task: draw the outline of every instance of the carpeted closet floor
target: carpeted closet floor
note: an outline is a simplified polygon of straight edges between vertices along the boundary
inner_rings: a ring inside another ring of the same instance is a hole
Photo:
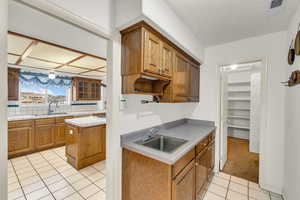
[[[249,140],[240,139],[231,137],[228,137],[228,159],[223,170],[223,172],[231,175],[246,179],[253,182],[258,183],[259,169],[259,154],[249,152]]]

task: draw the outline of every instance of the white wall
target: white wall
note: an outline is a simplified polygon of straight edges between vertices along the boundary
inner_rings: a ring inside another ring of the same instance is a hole
[[[266,58],[268,66],[268,75],[269,79],[268,84],[268,93],[267,95],[268,101],[266,102],[267,116],[266,132],[263,133],[265,138],[265,145],[263,150],[262,148],[265,160],[262,170],[264,175],[262,178],[261,184],[266,188],[275,192],[281,192],[283,187],[284,138],[284,101],[285,89],[280,82],[286,79],[285,73],[286,57],[286,32],[281,32],[242,40],[230,43],[207,48],[205,51],[205,65],[201,72],[200,104],[192,115],[192,118],[207,120],[215,120],[218,124],[217,112],[218,114],[218,91],[219,89],[217,71],[218,66],[225,64],[232,64],[243,61],[260,58]]]
[[[107,30],[107,32],[110,32],[112,28],[111,20],[110,15],[111,8],[110,7],[110,1],[112,0],[98,0],[80,1],[76,1],[76,3],[72,0],[47,0],[65,9],[70,12],[99,26]]]
[[[139,130],[164,123],[184,118],[189,116],[192,111],[196,108],[197,104],[195,103],[182,103],[172,104],[168,103],[150,104],[141,104],[140,100],[152,100],[152,97],[147,95],[124,95],[125,99],[127,99],[128,103],[128,108],[121,111],[121,134],[123,134],[134,131]]]
[[[1,112],[0,119],[0,139],[1,143],[0,148],[0,199],[7,199],[7,115],[6,111],[7,101],[7,48],[7,0],[1,0],[0,3],[0,78],[1,82],[0,87],[1,94],[0,99],[0,114]]]
[[[106,53],[107,41],[101,38],[82,29],[76,27],[65,22],[43,13],[24,5],[11,0],[9,1],[8,24],[9,30],[15,32],[50,42],[95,55],[106,58]]]
[[[300,149],[300,133],[299,135],[300,125],[299,121],[300,109],[299,103],[300,101],[300,95],[299,91],[300,87],[299,85],[295,86],[296,87],[287,88],[286,97],[286,115],[285,120],[286,124],[285,135],[285,166],[284,189],[284,194],[287,200],[298,200],[300,196],[300,192],[299,188],[300,182],[300,155],[299,157]],[[298,11],[295,15],[289,27],[288,32],[288,40],[285,46],[286,52],[290,45],[292,40],[295,38],[297,29],[300,21],[300,6]],[[287,79],[292,71],[296,70],[300,70],[300,58],[298,55],[293,66],[288,65],[285,58],[285,65],[282,66],[288,71],[285,77]]]

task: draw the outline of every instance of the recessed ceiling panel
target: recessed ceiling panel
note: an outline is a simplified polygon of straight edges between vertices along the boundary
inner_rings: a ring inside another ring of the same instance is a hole
[[[8,54],[8,58],[6,59],[8,59],[8,63],[11,64],[16,64],[16,63],[20,57],[21,56],[16,56]]]
[[[106,65],[106,61],[102,59],[89,56],[86,56],[82,58],[70,64],[70,65],[75,66],[87,68],[91,69],[95,69]]]
[[[82,73],[82,75],[93,76],[106,76],[106,73],[102,72],[94,71],[89,71],[91,72]]]
[[[8,53],[16,54],[21,55],[22,55],[29,45],[31,44],[33,40],[23,37],[15,35],[9,34],[8,35]]]
[[[29,58],[25,58],[20,64],[20,65],[32,67],[44,69],[52,69],[60,65],[48,62],[38,60]]]
[[[38,58],[56,62],[61,63],[65,63],[69,62],[78,57],[83,55],[69,50],[52,45],[45,44],[43,43],[39,43],[33,50],[30,55],[30,57]]]
[[[86,71],[86,70],[74,67],[69,66],[66,66],[62,67],[56,70],[59,71],[73,73],[81,73],[85,71]]]

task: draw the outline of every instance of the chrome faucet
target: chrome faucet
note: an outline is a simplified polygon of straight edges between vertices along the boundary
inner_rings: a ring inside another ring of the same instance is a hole
[[[159,128],[152,128],[149,130],[149,134],[148,132],[144,137],[143,135],[142,141],[145,142],[155,137],[160,130]]]
[[[54,112],[54,109],[51,109],[51,105],[55,103],[55,108],[58,108],[58,101],[49,101],[48,110],[48,114],[50,114]]]

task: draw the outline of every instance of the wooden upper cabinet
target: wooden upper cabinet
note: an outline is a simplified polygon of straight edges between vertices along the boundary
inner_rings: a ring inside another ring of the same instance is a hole
[[[144,22],[140,22],[122,31],[121,30],[122,38],[122,94],[150,94],[161,97],[162,102],[180,102],[197,101],[198,97],[196,85],[199,81],[199,73],[195,73],[196,68],[191,70],[190,62],[194,66],[199,68],[200,63],[199,63],[194,59],[173,43],[153,28]]]
[[[180,54],[177,53],[175,56],[174,72],[173,77],[173,89],[174,101],[177,102],[184,102],[188,101],[188,98],[190,94],[190,69],[188,60],[184,59],[186,58]]]
[[[74,77],[76,78],[73,78],[72,98],[74,101],[87,100],[93,100],[98,101],[96,100],[101,100],[101,80],[90,79],[78,77]]]
[[[190,99],[188,99],[192,102],[199,102],[200,84],[200,70],[198,66],[194,66],[196,65],[192,63],[190,65],[190,79],[189,77],[190,83]]]
[[[164,42],[162,44],[162,53],[161,62],[162,70],[162,74],[166,76],[172,77],[173,68],[174,60],[173,62],[174,54],[174,50],[171,46]]]
[[[161,64],[161,56],[162,58],[161,51],[161,40],[156,36],[152,33],[145,29],[143,29],[144,35],[144,70],[145,72],[149,72],[157,74],[160,74],[162,69]]]
[[[19,100],[19,69],[12,68],[8,68],[8,100],[15,101]]]

